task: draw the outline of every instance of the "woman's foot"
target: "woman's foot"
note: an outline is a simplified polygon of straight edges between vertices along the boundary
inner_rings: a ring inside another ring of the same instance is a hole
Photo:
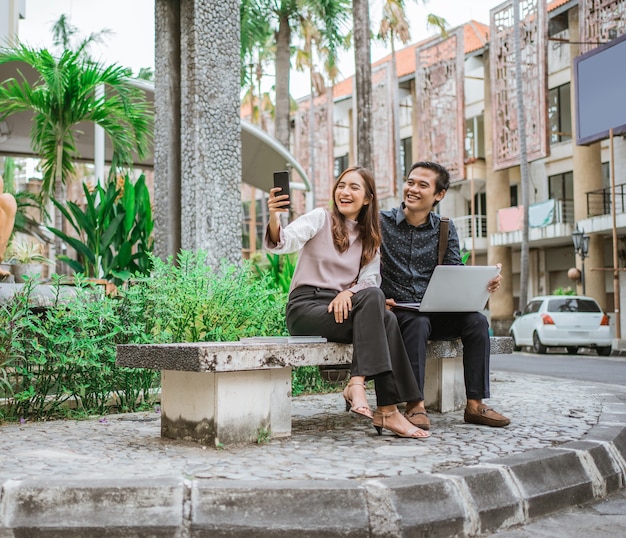
[[[403,415],[397,409],[389,411],[376,410],[374,413],[373,424],[379,435],[382,435],[382,430],[385,429],[390,431],[396,435],[403,438],[409,438],[422,439],[430,437],[430,433],[418,427],[416,427]]]
[[[351,380],[344,389],[343,394],[346,404],[346,411],[350,411],[356,414],[369,418],[373,418],[372,412],[367,401],[365,390],[366,386],[364,381],[355,380]]]

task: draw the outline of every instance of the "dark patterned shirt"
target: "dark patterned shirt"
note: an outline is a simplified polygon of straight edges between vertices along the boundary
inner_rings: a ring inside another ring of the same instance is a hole
[[[438,246],[441,217],[432,211],[427,222],[419,226],[413,226],[408,223],[403,212],[403,206],[380,212],[380,219],[382,236],[381,255],[381,270],[382,282],[381,287],[386,297],[394,299],[399,302],[420,302],[438,261]],[[454,225],[450,219],[449,225],[448,244],[443,263],[447,265],[462,265],[458,236]]]

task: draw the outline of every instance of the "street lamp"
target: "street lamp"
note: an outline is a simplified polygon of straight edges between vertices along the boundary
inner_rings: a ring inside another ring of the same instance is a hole
[[[584,230],[579,230],[577,226],[575,231],[571,233],[575,251],[580,257],[581,259],[581,276],[582,292],[584,296],[586,294],[585,281],[585,272],[584,261],[588,254],[589,246],[589,242],[590,238],[589,235],[584,234]]]

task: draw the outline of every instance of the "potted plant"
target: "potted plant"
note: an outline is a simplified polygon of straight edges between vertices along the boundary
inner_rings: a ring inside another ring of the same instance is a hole
[[[34,277],[43,273],[43,268],[44,264],[52,265],[52,261],[44,256],[42,244],[37,242],[24,240],[25,241],[14,241],[10,248],[9,261],[12,265],[12,271],[16,282],[24,282],[24,276]]]

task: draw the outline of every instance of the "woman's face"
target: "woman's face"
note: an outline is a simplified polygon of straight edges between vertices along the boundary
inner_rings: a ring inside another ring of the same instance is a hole
[[[352,220],[356,220],[363,206],[370,204],[370,198],[364,181],[360,174],[356,171],[351,171],[344,175],[336,186],[334,196],[334,202],[340,213],[347,219]]]

